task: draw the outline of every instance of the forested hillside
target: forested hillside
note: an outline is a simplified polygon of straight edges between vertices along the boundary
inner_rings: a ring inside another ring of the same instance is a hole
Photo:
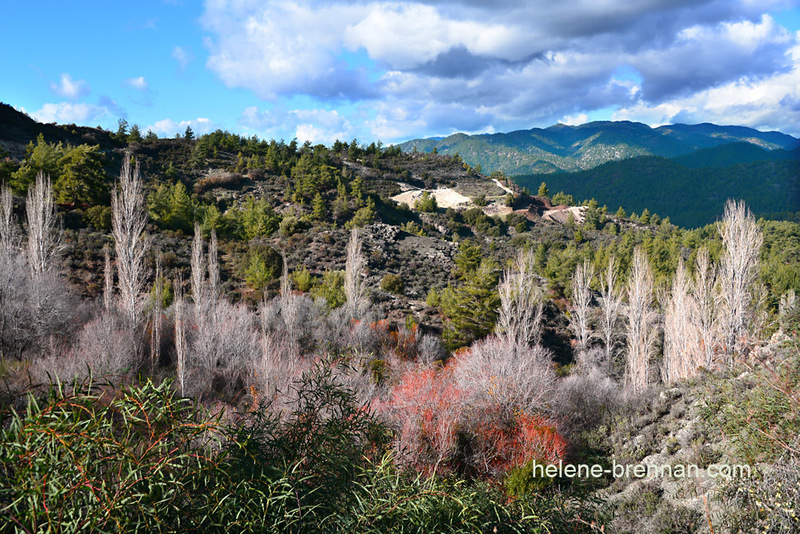
[[[756,215],[767,218],[791,218],[800,206],[800,153],[780,151],[767,153],[751,145],[727,145],[724,152],[720,149],[710,149],[674,159],[646,156],[606,163],[589,170],[573,173],[519,176],[514,179],[520,186],[535,190],[544,179],[553,190],[569,191],[576,199],[594,198],[599,202],[615,208],[620,205],[627,211],[640,213],[645,209],[667,216],[678,225],[692,228],[712,223],[720,217],[726,198],[743,198]]]
[[[606,209],[628,202],[561,186],[533,183],[528,194],[500,171],[488,176],[456,155],[415,152],[355,140],[324,146],[246,137],[222,131],[163,140],[121,120],[117,132],[44,125],[16,117],[25,130],[0,125],[0,140],[9,148],[0,165],[0,520],[14,532],[143,531],[184,532],[652,532],[789,531],[798,528],[798,385],[800,381],[800,222],[757,220],[744,202],[719,198],[724,214],[718,222],[690,229],[664,217],[657,199],[634,214]],[[692,190],[677,192],[666,207],[712,191],[690,181],[695,171],[656,157],[632,159],[657,182],[666,162]],[[616,476],[616,466],[669,465],[671,476]],[[775,159],[769,179],[783,198],[791,162]],[[535,466],[596,466],[595,475],[537,471]],[[675,143],[705,136],[702,126],[675,129]],[[674,466],[693,466],[698,476],[676,476]],[[715,477],[721,466],[748,466],[728,476]],[[726,173],[735,188],[747,188]],[[577,207],[573,198],[593,198]]]

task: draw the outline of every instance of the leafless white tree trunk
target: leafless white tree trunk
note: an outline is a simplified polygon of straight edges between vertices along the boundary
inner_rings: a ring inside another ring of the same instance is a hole
[[[56,231],[57,220],[50,178],[39,172],[36,177],[35,184],[29,189],[26,203],[28,246],[28,263],[34,277],[41,274],[50,269],[60,250],[58,237]]]
[[[9,188],[4,185],[0,189],[0,253],[9,256],[17,251],[19,245],[18,238],[18,232],[15,219],[13,213],[13,197]]]
[[[717,313],[717,303],[716,286],[717,270],[711,260],[708,249],[704,247],[698,251],[695,266],[694,300],[697,307],[696,325],[698,330],[699,344],[697,366],[712,369],[716,349],[719,343],[719,331]]]
[[[500,299],[500,308],[495,330],[497,334],[505,340],[521,346],[536,345],[540,343],[545,290],[535,274],[535,261],[533,252],[520,250],[511,266],[505,270],[503,279],[498,288]]]
[[[176,370],[179,392],[181,396],[184,396],[185,386],[186,362],[186,357],[185,320],[185,316],[182,284],[180,280],[174,282],[174,315],[175,335],[176,365]]]
[[[110,312],[113,306],[113,269],[110,257],[110,253],[107,245],[103,248],[104,254],[104,291],[103,295],[105,312]]]
[[[156,269],[153,292],[154,300],[152,313],[151,330],[151,363],[150,361],[151,372],[155,371],[160,359],[161,339],[162,307],[163,295],[162,276],[161,255],[159,251],[156,255]]]
[[[592,335],[590,324],[591,291],[590,284],[594,274],[594,270],[588,259],[578,264],[572,278],[572,307],[570,315],[570,327],[576,337],[577,343],[576,347],[579,354],[584,353],[589,347]]]
[[[292,293],[291,282],[289,275],[287,258],[283,255],[282,262],[281,293],[280,297],[281,309],[281,314],[287,333],[291,358],[299,354],[297,341],[299,326],[297,323],[298,319],[298,311],[297,300],[294,294]]]
[[[600,277],[600,306],[599,337],[603,340],[606,364],[610,364],[615,356],[621,337],[621,319],[623,304],[618,285],[617,261],[615,257],[611,256],[607,267]]]
[[[145,234],[147,218],[138,163],[131,169],[130,154],[126,153],[123,158],[119,182],[112,193],[111,201],[112,211],[112,232],[115,242],[121,308],[129,320],[134,323],[138,320],[141,306],[141,295],[144,284],[144,257],[150,242]]]
[[[697,370],[698,354],[700,350],[698,320],[699,316],[697,304],[693,294],[697,293],[681,258],[665,307],[664,330],[664,380],[669,384],[693,376]]]
[[[208,252],[208,298],[212,305],[218,300],[220,288],[220,273],[218,259],[218,243],[216,231],[212,229]]]
[[[368,301],[364,284],[364,279],[366,267],[366,260],[362,252],[362,240],[359,235],[357,228],[353,228],[351,232],[347,247],[347,251],[344,288],[346,299],[346,310],[350,318],[360,318],[365,311],[368,305]]]
[[[718,277],[721,301],[720,318],[723,331],[723,341],[729,359],[735,350],[741,350],[751,333],[755,316],[754,292],[759,272],[759,254],[763,240],[763,236],[756,223],[755,219],[743,202],[728,200],[725,206],[723,218],[718,228],[723,241],[724,249]]]
[[[624,309],[627,320],[627,352],[626,385],[636,392],[640,392],[648,386],[650,369],[650,359],[653,353],[656,339],[655,324],[657,316],[652,308],[653,294],[653,277],[646,254],[639,245],[635,250],[631,270],[628,277],[627,290],[628,302]]]
[[[203,239],[201,233],[199,224],[195,222],[194,229],[194,238],[192,243],[190,264],[191,270],[191,281],[192,298],[197,309],[200,310],[205,310],[205,301],[204,297],[206,268],[203,250]]]

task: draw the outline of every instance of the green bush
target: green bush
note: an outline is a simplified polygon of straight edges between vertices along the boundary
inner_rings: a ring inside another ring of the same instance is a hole
[[[111,231],[112,211],[110,206],[92,206],[85,210],[83,218],[85,222],[93,227],[96,231],[107,232]]]
[[[404,287],[404,283],[403,278],[399,275],[389,273],[384,276],[381,281],[380,286],[382,290],[391,293],[398,294],[402,294]]]
[[[438,205],[435,197],[427,191],[424,191],[420,199],[415,202],[415,209],[421,212],[436,212],[438,209]]]

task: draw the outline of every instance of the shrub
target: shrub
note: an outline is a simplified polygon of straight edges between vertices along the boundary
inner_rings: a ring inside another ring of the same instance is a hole
[[[213,485],[207,486],[216,469],[208,448],[219,429],[219,418],[206,418],[186,400],[175,398],[168,381],[158,387],[149,382],[140,388],[123,388],[117,392],[89,386],[71,394],[55,389],[44,403],[29,395],[27,412],[20,414],[14,413],[0,432],[0,500],[5,504],[2,513],[7,525],[29,532],[46,530],[52,532],[165,530],[210,525],[209,516],[214,508]]]
[[[431,195],[428,191],[424,191],[420,199],[415,202],[415,209],[421,212],[427,212],[432,213],[438,211],[438,205],[435,196]]]
[[[110,206],[99,206],[92,206],[86,209],[84,213],[84,221],[98,231],[105,232],[109,232],[111,229],[111,216],[112,214]]]
[[[399,275],[389,273],[382,278],[380,286],[382,290],[392,293],[397,294],[402,294],[404,286],[403,278]]]

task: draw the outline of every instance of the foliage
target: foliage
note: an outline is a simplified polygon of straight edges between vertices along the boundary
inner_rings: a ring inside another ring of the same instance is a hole
[[[301,269],[295,270],[292,274],[292,278],[294,286],[296,289],[302,292],[308,292],[312,287],[312,278],[311,274],[307,268],[303,267]]]
[[[437,211],[438,205],[435,196],[431,195],[428,191],[424,191],[421,197],[415,203],[415,209],[421,212],[427,212],[432,213]]]
[[[756,215],[775,216],[788,212],[795,212],[800,204],[800,188],[795,177],[800,173],[800,163],[796,160],[771,160],[765,151],[761,161],[745,162],[720,167],[710,166],[695,168],[683,165],[681,161],[652,156],[644,156],[618,161],[612,161],[591,169],[577,172],[548,174],[547,179],[551,188],[561,188],[581,198],[595,197],[601,204],[624,206],[628,212],[635,211],[640,213],[645,209],[667,216],[675,223],[689,228],[714,223],[722,214],[726,198],[742,198]],[[543,175],[527,175],[514,178],[519,185],[532,188],[541,181]],[[774,191],[781,191],[785,194],[776,195]]]
[[[38,135],[36,145],[31,141],[26,148],[25,158],[21,166],[12,175],[10,185],[16,194],[25,194],[30,186],[34,183],[38,172],[42,172],[53,179],[57,179],[59,172],[58,162],[66,154],[67,150],[62,143],[54,144],[45,142],[43,134]]]
[[[187,234],[191,233],[193,226],[195,213],[197,206],[190,198],[185,185],[180,180],[171,185],[162,183],[148,196],[147,203],[150,219],[164,228],[182,231]]]
[[[53,187],[57,202],[64,204],[95,204],[108,201],[108,191],[105,183],[106,177],[104,166],[104,160],[97,146],[81,145],[68,151],[58,160],[59,176]]]
[[[111,228],[112,211],[110,206],[90,206],[84,213],[84,220],[96,230],[103,232],[108,232]]]
[[[381,280],[380,286],[382,290],[389,292],[389,293],[402,294],[404,288],[404,284],[402,276],[394,274],[388,273]]]
[[[269,282],[277,279],[280,275],[282,267],[282,258],[280,254],[269,246],[263,245],[255,245],[250,247],[250,249],[247,254],[243,276],[248,286],[258,291],[265,288]]]
[[[477,269],[468,273],[464,278],[464,282],[458,286],[448,286],[441,295],[441,310],[444,318],[443,339],[448,349],[453,350],[470,344],[474,341],[486,336],[493,330],[496,319],[499,302],[499,296],[496,290],[499,276],[499,267],[496,263],[483,259]]]
[[[321,283],[313,287],[311,291],[312,296],[316,298],[325,298],[328,309],[335,309],[342,305],[346,300],[344,289],[345,274],[344,271],[324,271]]]
[[[25,413],[10,413],[0,439],[0,499],[5,505],[0,514],[5,523],[24,531],[77,532],[81,531],[110,532],[163,529],[169,531],[181,525],[187,527],[214,526],[210,515],[215,509],[211,483],[218,468],[211,455],[211,444],[218,438],[219,418],[205,418],[189,401],[174,397],[169,382],[157,386],[150,383],[138,388],[124,388],[119,391],[104,390],[90,383],[70,394],[66,388],[55,389],[44,402],[30,394]]]
[[[254,196],[249,196],[241,211],[237,211],[241,218],[241,229],[240,234],[244,239],[249,240],[256,238],[268,237],[277,229],[280,222],[280,217],[274,213],[272,206],[266,199],[260,199],[256,200]]]
[[[552,201],[552,205],[565,205],[570,206],[574,205],[574,199],[572,195],[567,194],[562,191],[560,191],[554,195],[553,194]]]

